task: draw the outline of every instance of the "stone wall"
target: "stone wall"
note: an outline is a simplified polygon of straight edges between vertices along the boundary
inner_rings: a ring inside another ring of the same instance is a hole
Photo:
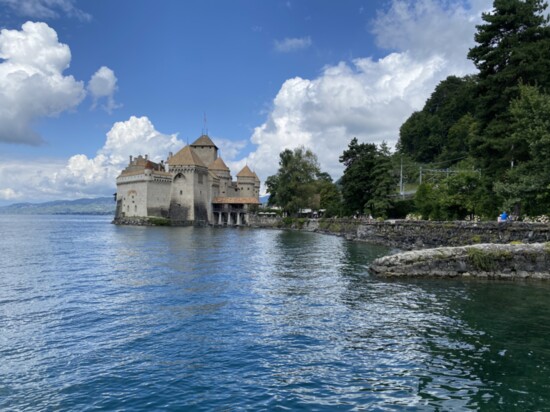
[[[405,252],[376,259],[369,267],[369,272],[375,275],[386,277],[438,277],[451,278],[455,277],[520,280],[531,279],[550,280],[550,245],[543,243],[535,244],[507,245],[486,244],[458,247],[449,247]]]
[[[250,221],[251,226],[258,227],[272,227],[297,229],[339,235],[351,240],[361,240],[385,245],[405,250],[431,248],[445,246],[460,246],[485,243],[507,244],[511,242],[534,243],[550,241],[550,224],[513,222],[504,223],[492,222],[443,222],[392,220],[380,222],[370,222],[358,219],[313,219],[309,220],[299,219],[289,219],[258,217],[252,217]]]

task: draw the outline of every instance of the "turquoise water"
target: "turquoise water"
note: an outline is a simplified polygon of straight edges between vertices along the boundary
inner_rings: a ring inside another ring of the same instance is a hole
[[[116,227],[106,217],[56,216],[0,216],[0,410],[329,410],[548,410],[550,406],[550,284],[421,280],[411,281],[386,281],[370,277],[366,268],[373,259],[389,252],[384,248],[311,233],[240,229]]]

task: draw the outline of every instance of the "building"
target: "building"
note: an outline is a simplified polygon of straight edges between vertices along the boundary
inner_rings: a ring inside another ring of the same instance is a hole
[[[130,156],[129,164],[116,179],[117,188],[116,199],[117,203],[115,221],[120,223],[128,219],[151,217],[161,217],[170,219],[171,223],[177,225],[196,224],[243,225],[248,223],[248,215],[252,207],[259,204],[260,179],[247,165],[236,176],[236,181],[233,181],[230,170],[218,154],[218,148],[207,135],[202,135],[193,143],[184,147],[175,154],[170,153],[166,162],[155,163],[148,159],[147,155],[134,157]]]

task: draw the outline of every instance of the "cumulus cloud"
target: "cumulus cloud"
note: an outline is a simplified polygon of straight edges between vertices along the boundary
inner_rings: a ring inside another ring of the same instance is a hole
[[[103,65],[97,72],[93,74],[88,84],[88,90],[93,100],[92,108],[95,108],[100,100],[105,99],[106,103],[102,106],[108,113],[112,113],[113,109],[121,106],[114,101],[114,94],[117,89],[117,79],[113,71],[109,68]]]
[[[73,76],[64,76],[63,71],[69,67],[71,56],[70,47],[59,42],[56,32],[45,23],[25,22],[21,31],[3,29],[0,33],[0,60],[0,98],[0,142],[19,143],[35,145],[42,143],[42,139],[31,127],[32,122],[40,117],[53,116],[76,107],[86,97],[83,83],[74,79]]]
[[[7,187],[9,188],[1,189],[0,190],[0,200],[13,200],[18,198],[22,195],[11,188]]]
[[[0,162],[0,199],[21,198],[35,201],[65,198],[73,198],[103,196],[111,194],[115,189],[115,178],[127,164],[129,155],[148,154],[150,159],[158,162],[166,158],[169,151],[175,152],[183,147],[184,143],[178,139],[176,134],[167,135],[158,131],[147,117],[136,117],[132,116],[126,121],[116,122],[107,134],[105,143],[95,156],[90,158],[83,154],[74,155],[65,161],[46,159],[38,159],[28,163],[10,161],[6,159]],[[17,187],[17,193],[13,192],[7,184]]]
[[[0,0],[0,4],[4,4],[19,16],[34,18],[45,19],[58,18],[62,15],[70,17],[76,18],[82,21],[87,21],[91,20],[91,15],[79,9],[75,5],[75,0]]]
[[[274,49],[278,52],[285,53],[292,52],[305,49],[311,46],[312,42],[310,37],[308,35],[307,37],[297,38],[286,38],[282,40],[274,40]]]
[[[265,123],[255,128],[250,141],[257,146],[255,150],[234,165],[241,166],[245,163],[255,166],[262,180],[276,172],[278,155],[282,150],[303,145],[312,148],[319,158],[322,168],[336,178],[340,176],[343,168],[337,159],[354,136],[361,141],[379,143],[386,141],[392,145],[397,141],[399,127],[414,110],[419,110],[439,82],[449,75],[465,75],[474,71],[474,67],[466,58],[468,48],[474,45],[475,25],[480,22],[481,12],[490,8],[491,0],[476,0],[455,3],[444,0],[393,0],[387,10],[380,12],[371,25],[378,46],[390,50],[385,57],[378,59],[364,57],[326,67],[316,79],[306,79],[297,77],[284,82],[275,98]]]

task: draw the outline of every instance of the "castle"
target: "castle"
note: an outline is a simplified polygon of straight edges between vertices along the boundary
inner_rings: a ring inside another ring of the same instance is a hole
[[[202,224],[227,225],[247,225],[251,206],[259,204],[260,179],[247,165],[238,173],[236,182],[232,180],[230,170],[218,154],[218,148],[207,135],[202,135],[193,143],[184,147],[174,155],[170,153],[166,162],[155,163],[148,159],[148,155],[135,157],[130,156],[129,164],[116,179],[117,186],[115,223],[138,218],[153,217],[168,218],[173,225]]]

